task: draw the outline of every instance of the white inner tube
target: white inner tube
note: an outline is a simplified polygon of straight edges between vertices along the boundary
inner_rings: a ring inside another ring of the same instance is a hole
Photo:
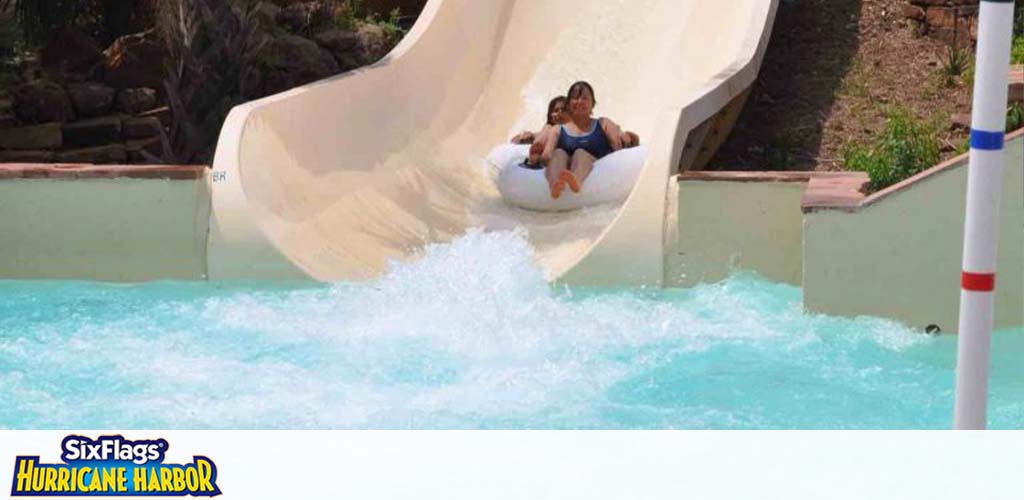
[[[529,145],[506,145],[497,146],[488,156],[488,162],[498,170],[497,185],[504,200],[513,206],[536,211],[566,211],[591,206],[623,202],[630,194],[641,172],[647,153],[647,149],[644,145],[615,152],[597,160],[592,172],[585,181],[580,193],[574,193],[567,187],[558,199],[553,199],[543,169],[533,170],[521,166],[528,155]]]

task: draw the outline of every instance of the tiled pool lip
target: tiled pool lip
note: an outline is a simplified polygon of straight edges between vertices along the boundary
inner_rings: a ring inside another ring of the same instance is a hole
[[[727,171],[725,172],[684,172],[679,177],[680,182],[702,181],[707,182],[774,183],[803,183],[807,185],[801,204],[802,211],[806,213],[818,209],[837,209],[851,211],[857,208],[865,198],[865,187],[869,180],[864,172],[829,172],[779,171],[769,172],[747,171]]]
[[[204,165],[105,165],[83,164],[60,164],[0,163],[0,180],[23,179],[117,179],[121,178],[136,179],[195,180],[201,178],[208,167]]]
[[[821,210],[836,210],[848,212],[854,212],[907,189],[916,184],[960,166],[966,166],[969,156],[965,153],[884,189],[869,195],[864,194],[868,176],[862,172],[749,171],[705,171],[680,173],[678,181],[683,182],[701,181],[709,182],[808,183],[800,208],[805,213]],[[1024,136],[1024,128],[1006,135],[1006,142]]]
[[[796,183],[807,182],[814,178],[824,178],[828,179],[852,177],[864,177],[862,173],[852,172],[825,172],[803,171],[688,171],[680,174],[679,181],[734,182],[792,182]]]

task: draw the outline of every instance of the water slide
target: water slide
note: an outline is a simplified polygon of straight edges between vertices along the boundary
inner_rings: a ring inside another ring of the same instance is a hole
[[[374,65],[234,108],[224,125],[213,167],[213,201],[207,259],[209,279],[270,279],[311,278],[324,281],[373,279],[394,263],[415,259],[424,245],[449,241],[472,230],[520,230],[529,238],[539,262],[551,280],[584,285],[661,285],[666,245],[676,230],[677,195],[674,177],[716,116],[743,96],[756,77],[770,35],[778,0],[430,0],[410,33],[389,55]],[[548,100],[582,78],[594,84],[597,103],[595,114],[613,118],[625,128],[638,132],[649,150],[639,181],[624,204],[562,213],[538,213],[510,207],[500,197],[485,160],[488,152],[520,130],[536,130],[543,124]]]

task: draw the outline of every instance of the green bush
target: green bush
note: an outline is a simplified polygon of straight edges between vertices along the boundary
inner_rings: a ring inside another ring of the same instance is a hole
[[[1013,64],[1024,64],[1024,35],[1019,35],[1014,38],[1011,55],[1011,60]]]
[[[395,44],[406,34],[406,30],[400,27],[399,22],[401,15],[400,9],[396,8],[391,11],[386,19],[366,8],[362,0],[346,0],[342,3],[347,7],[340,10],[341,14],[333,20],[335,27],[348,31],[355,31],[360,23],[367,23],[379,25],[384,31],[390,43]]]
[[[1010,106],[1007,112],[1006,132],[1012,132],[1024,126],[1024,103],[1018,102]]]
[[[400,8],[394,8],[389,14],[388,19],[380,19],[375,15],[371,15],[370,20],[382,27],[388,39],[390,44],[396,44],[403,38],[406,33],[404,29],[399,26],[399,20],[401,16]]]
[[[938,127],[924,122],[903,110],[895,110],[889,114],[885,130],[878,138],[868,144],[855,144],[845,147],[844,160],[847,170],[865,171],[870,176],[870,187],[872,191],[877,191],[901,181],[935,165],[940,157],[940,142],[938,138]]]

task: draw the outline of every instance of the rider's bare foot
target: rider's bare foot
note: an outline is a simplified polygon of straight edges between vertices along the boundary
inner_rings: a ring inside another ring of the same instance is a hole
[[[575,174],[570,171],[566,170],[567,171],[562,171],[559,177],[560,181],[564,181],[564,183],[567,183],[571,190],[575,193],[579,193],[581,190],[581,185],[578,179]]]
[[[566,186],[566,181],[560,177],[559,180],[554,183],[551,187],[551,195],[553,199],[559,199]]]

